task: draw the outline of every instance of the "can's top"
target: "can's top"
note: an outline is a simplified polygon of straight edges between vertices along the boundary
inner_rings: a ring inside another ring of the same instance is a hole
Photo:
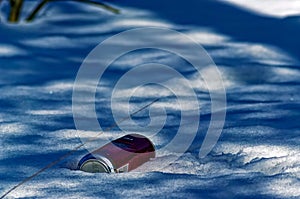
[[[78,168],[83,171],[92,173],[96,173],[100,172],[105,173],[109,173],[114,172],[114,168],[112,164],[108,158],[107,160],[107,158],[97,154],[92,154],[90,153],[86,155],[79,161],[78,166]]]
[[[108,173],[110,172],[105,164],[101,163],[101,161],[95,159],[91,159],[86,161],[82,164],[80,169],[83,171],[93,173],[97,173],[99,172],[104,173]]]

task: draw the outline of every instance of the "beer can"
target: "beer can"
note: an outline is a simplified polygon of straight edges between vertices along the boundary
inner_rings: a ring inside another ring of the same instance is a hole
[[[80,160],[78,164],[78,168],[83,171],[93,173],[99,172],[114,173],[118,173],[127,172],[132,170],[138,167],[151,159],[155,157],[155,149],[153,143],[146,137],[142,135],[136,134],[129,134],[122,137],[112,141],[90,153],[86,155]]]

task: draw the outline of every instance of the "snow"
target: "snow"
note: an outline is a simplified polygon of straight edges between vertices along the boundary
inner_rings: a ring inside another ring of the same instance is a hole
[[[289,0],[287,4],[285,0],[263,0],[265,1],[257,0],[220,0],[222,1],[229,2],[235,4],[239,6],[259,13],[264,15],[268,15],[278,17],[285,17],[291,15],[299,15],[300,13],[300,2],[297,0]]]
[[[138,198],[142,197],[211,198],[300,198],[300,177],[299,146],[300,139],[299,112],[300,108],[299,31],[299,0],[239,1],[201,1],[193,0],[188,3],[180,1],[131,1],[111,1],[117,7],[123,12],[119,15],[114,15],[91,6],[73,3],[52,3],[41,14],[40,18],[31,24],[22,23],[18,25],[5,24],[3,19],[0,25],[0,164],[0,196],[18,183],[80,144],[82,140],[100,134],[94,130],[76,130],[72,113],[72,98],[73,84],[80,65],[89,52],[98,44],[113,35],[132,28],[154,26],[174,29],[187,35],[201,44],[213,59],[221,72],[227,96],[226,119],[222,134],[216,146],[205,158],[199,158],[198,153],[210,121],[211,114],[209,93],[204,83],[190,67],[188,63],[172,54],[162,51],[135,51],[115,61],[113,70],[108,70],[103,82],[96,92],[96,109],[100,124],[107,127],[114,124],[110,109],[110,93],[118,78],[134,66],[155,61],[172,66],[183,74],[190,77],[190,84],[197,87],[196,93],[201,105],[201,114],[199,131],[189,149],[179,159],[165,167],[158,167],[179,154],[173,153],[159,153],[158,157],[130,173],[114,174],[91,174],[76,170],[77,161],[90,150],[122,135],[118,128],[102,133],[97,142],[90,143],[63,161],[18,188],[8,195],[8,198],[111,198],[115,197]],[[177,100],[169,90],[155,85],[147,85],[136,90],[136,98],[132,100],[130,109],[135,110],[145,104],[143,97],[154,98],[158,95],[164,98],[151,106],[151,110],[145,110],[135,116],[134,121],[143,127],[126,126],[134,133],[150,133],[142,130],[151,120],[160,121],[166,120],[166,127],[162,133],[148,135],[159,149],[172,139],[177,130],[180,117]],[[83,97],[80,108],[83,116],[91,117],[86,104],[90,99]],[[84,93],[91,93],[92,83],[87,82],[79,90]],[[186,95],[182,108],[186,111],[194,108]],[[119,111],[129,107],[120,100]],[[0,16],[4,17],[8,7],[3,5]],[[206,68],[201,71],[206,75],[212,75],[210,68]],[[133,88],[124,88],[119,95],[131,92]],[[189,119],[187,126],[196,122],[192,114]],[[136,41],[124,41],[123,45],[129,45]],[[156,113],[169,113],[168,118]],[[24,10],[28,12],[28,5]],[[124,122],[124,126],[131,124]]]

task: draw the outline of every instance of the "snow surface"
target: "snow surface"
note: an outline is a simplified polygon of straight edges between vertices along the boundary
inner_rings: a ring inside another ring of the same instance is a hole
[[[167,0],[163,1],[111,1],[123,11],[120,15],[114,15],[90,6],[72,3],[60,3],[50,4],[41,14],[40,18],[31,24],[9,25],[2,22],[0,26],[0,135],[1,139],[0,166],[0,194],[81,143],[74,125],[72,113],[72,88],[77,71],[86,55],[99,43],[112,35],[131,28],[153,26],[170,28],[183,32],[204,46],[220,69],[227,92],[227,115],[224,130],[218,143],[210,154],[202,159],[198,159],[198,151],[210,120],[210,102],[209,95],[204,87],[199,89],[198,95],[201,101],[201,125],[197,137],[188,151],[179,159],[165,168],[157,168],[153,166],[154,162],[164,163],[170,155],[162,155],[133,172],[120,174],[90,174],[75,170],[77,162],[88,151],[84,148],[17,189],[7,196],[13,198],[103,198],[122,197],[131,198],[152,197],[203,198],[300,198],[300,147],[300,93],[299,46],[300,18],[295,16],[282,19],[263,16],[221,1],[201,1],[193,0],[188,2]],[[142,52],[138,51],[123,57],[114,64],[114,70],[108,72],[103,86],[97,92],[97,111],[100,123],[105,126],[110,126],[114,120],[110,117],[108,94],[117,78],[132,66],[151,61],[177,66],[182,74],[191,74],[185,62],[165,52],[160,51]],[[154,106],[165,108],[174,114],[168,118],[165,133],[151,138],[158,147],[171,139],[177,127],[177,123],[180,116],[170,96],[162,90],[159,94],[165,96],[165,100],[159,102]],[[297,1],[276,1],[283,13],[290,14],[289,9]],[[123,134],[115,129],[102,135],[113,139]],[[158,94],[155,86],[150,86],[146,92],[150,97]],[[142,116],[146,111],[135,117],[142,125],[150,121]],[[276,12],[264,4],[260,4],[259,11]],[[132,102],[134,107],[139,107],[144,104],[142,98]],[[8,7],[4,5],[1,9],[1,16],[5,16]],[[79,132],[82,136],[96,133],[92,132]],[[90,114],[83,106],[83,114]],[[89,93],[89,87],[82,89]],[[132,41],[128,41],[121,45],[127,45]]]
[[[233,3],[237,5],[245,8],[250,9],[261,14],[274,16],[277,17],[283,17],[291,15],[299,15],[300,13],[300,1],[298,0],[289,0],[287,4],[287,0],[263,0],[265,1],[257,0],[219,0],[221,1]]]

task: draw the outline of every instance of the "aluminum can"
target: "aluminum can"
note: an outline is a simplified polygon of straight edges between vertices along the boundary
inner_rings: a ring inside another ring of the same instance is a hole
[[[99,172],[114,173],[118,173],[127,172],[132,170],[138,167],[151,159],[155,157],[155,149],[153,143],[146,137],[142,135],[136,134],[129,134],[122,137],[112,141],[90,153],[86,155],[79,161],[78,165],[78,169],[86,172],[95,173]]]

